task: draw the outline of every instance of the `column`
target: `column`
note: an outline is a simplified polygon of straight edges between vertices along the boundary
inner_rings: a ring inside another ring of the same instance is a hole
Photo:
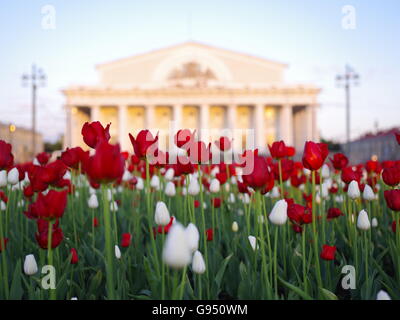
[[[306,127],[305,129],[306,133],[306,138],[309,142],[310,139],[311,141],[314,140],[313,119],[313,106],[311,105],[307,105],[306,108],[305,113],[306,111],[306,119],[305,123]]]
[[[98,105],[92,105],[91,108],[91,119],[90,117],[91,122],[95,121],[99,121],[101,120],[100,117],[100,106]]]
[[[173,118],[174,124],[173,128],[174,132],[172,132],[172,135],[175,135],[176,132],[181,129],[185,129],[183,127],[182,118],[183,110],[183,106],[180,104],[176,104],[174,105],[173,106]]]
[[[119,140],[121,147],[123,151],[129,150],[128,136],[127,127],[127,105],[119,105],[118,108],[118,130]]]
[[[285,104],[281,106],[280,122],[280,139],[284,141],[286,145],[293,146],[293,120],[292,105],[288,104]]]
[[[256,148],[259,148],[259,152],[261,153],[265,153],[266,145],[265,140],[264,119],[264,111],[265,105],[263,104],[259,104],[255,105],[254,115],[255,133],[255,144]]]
[[[200,132],[201,139],[205,140],[206,143],[209,139],[209,135],[210,137],[209,131],[206,129],[209,129],[209,105],[205,104],[199,106],[200,108]]]
[[[154,119],[155,106],[153,105],[147,105],[145,106],[146,114],[146,129],[151,130],[153,129],[155,124]],[[156,134],[155,132],[154,134]]]
[[[231,105],[227,105],[227,116],[228,128],[232,130],[232,132],[235,128],[236,124],[236,105],[232,104]]]

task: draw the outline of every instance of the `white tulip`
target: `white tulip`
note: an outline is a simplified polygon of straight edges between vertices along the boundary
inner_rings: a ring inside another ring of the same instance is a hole
[[[242,202],[245,204],[249,204],[250,202],[250,197],[248,193],[241,194],[242,196]]]
[[[78,300],[78,298],[76,297],[71,297],[71,300]]]
[[[232,224],[232,231],[234,232],[238,232],[239,228],[238,224],[235,220]]]
[[[255,237],[251,235],[247,237],[249,238],[248,239],[251,246],[254,251],[258,248],[257,242]]]
[[[67,180],[71,180],[71,175],[70,171],[66,171],[66,172],[63,177],[63,179]]]
[[[368,216],[367,212],[365,210],[361,210],[358,216],[357,221],[357,228],[361,230],[368,230],[372,227],[371,226]]]
[[[18,184],[19,180],[19,173],[18,169],[14,167],[14,168],[9,171],[7,176],[7,180],[9,184],[14,185]]]
[[[328,165],[326,164],[324,164],[321,169],[321,174],[322,178],[326,179],[330,177],[330,170]]]
[[[115,257],[118,259],[122,258],[121,257],[121,252],[118,246],[119,245],[115,245]]]
[[[89,187],[89,194],[96,194],[96,189],[95,189],[91,187]]]
[[[377,218],[373,217],[375,218],[372,218],[371,222],[371,226],[375,228],[376,227],[378,226],[378,222]]]
[[[1,170],[0,173],[0,187],[4,187],[7,186],[7,171],[5,170]]]
[[[110,211],[114,212],[118,211],[118,205],[116,201],[112,201],[110,204]]]
[[[192,223],[191,223],[186,227],[185,231],[187,242],[188,245],[190,250],[193,252],[194,252],[198,249],[200,236],[197,227]]]
[[[91,194],[91,195],[88,200],[88,207],[92,209],[95,209],[99,207],[98,199],[96,195],[97,194]]]
[[[388,293],[385,291],[384,290],[380,290],[377,295],[377,299],[375,300],[392,300]]]
[[[211,170],[210,175],[214,177],[215,177],[217,173],[218,174],[220,172],[219,167],[215,167]]]
[[[365,185],[363,193],[363,199],[369,201],[375,200],[375,198],[376,198],[374,193],[372,189],[369,185]]]
[[[172,197],[176,195],[176,191],[175,184],[171,181],[170,181],[166,184],[165,188],[165,192],[164,190],[165,194],[169,197]]]
[[[122,181],[126,182],[132,179],[133,176],[132,175],[128,170],[125,170],[123,175],[122,177]]]
[[[188,265],[191,261],[191,251],[188,245],[186,237],[186,233],[184,227],[180,223],[176,222],[177,223],[173,224],[166,238],[164,245],[162,256],[164,262],[171,267],[176,269],[180,269]]]
[[[164,178],[168,181],[169,181],[173,180],[175,173],[174,169],[173,168],[169,168],[166,172],[164,176]]]
[[[33,161],[33,164],[37,166],[40,166],[40,164],[36,157],[35,157]]]
[[[150,181],[150,185],[151,187],[157,189],[155,190],[159,190],[160,186],[160,180],[158,176],[157,175],[153,175]]]
[[[275,204],[269,216],[269,219],[273,224],[278,225],[282,225],[286,223],[287,219],[287,208],[288,206],[286,201],[284,200],[280,200],[275,203]]]
[[[157,225],[159,225],[164,226],[168,224],[170,220],[170,215],[167,207],[165,203],[161,201],[158,201],[156,205],[155,216],[154,218]]]
[[[143,190],[144,188],[144,180],[140,177],[137,178],[136,189],[139,190]]]
[[[195,196],[199,194],[200,190],[200,186],[198,181],[196,180],[198,179],[191,179],[189,184],[188,189],[187,191],[189,195]]]
[[[113,194],[111,189],[107,189],[107,197],[108,201],[112,201],[113,197]]]
[[[209,188],[210,192],[214,193],[218,193],[220,190],[220,184],[219,180],[214,178],[214,179],[211,180],[210,186]]]
[[[196,251],[193,256],[192,265],[192,271],[197,274],[202,274],[206,271],[206,267],[205,262],[201,253],[202,252]]]
[[[30,276],[35,274],[38,272],[38,268],[37,263],[33,254],[30,254],[25,257],[24,266],[24,272],[25,274]]]
[[[336,196],[335,197],[335,201],[339,203],[343,203],[344,199],[342,195],[338,195]]]
[[[229,194],[228,202],[231,203],[235,203],[235,195],[232,193]]]
[[[7,207],[4,201],[0,201],[0,211],[5,211]]]
[[[280,196],[280,192],[278,187],[276,186],[274,186],[270,193],[270,197],[273,198],[279,198]]]
[[[348,187],[348,191],[347,193],[349,197],[353,200],[354,200],[360,197],[360,192],[358,184],[358,182],[354,180],[352,181],[351,181]]]

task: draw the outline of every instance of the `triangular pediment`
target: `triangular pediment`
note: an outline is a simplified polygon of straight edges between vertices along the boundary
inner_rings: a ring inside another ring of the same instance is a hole
[[[101,84],[112,86],[199,86],[233,84],[278,83],[283,81],[283,73],[287,65],[282,63],[250,55],[203,44],[195,42],[187,42],[180,44],[128,57],[97,65]]]

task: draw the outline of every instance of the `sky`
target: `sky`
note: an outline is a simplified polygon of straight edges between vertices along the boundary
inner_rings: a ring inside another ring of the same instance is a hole
[[[323,89],[318,99],[321,106],[317,119],[322,138],[340,141],[345,138],[345,102],[344,89],[336,86],[335,75],[343,73],[345,64],[351,65],[360,76],[360,82],[351,90],[351,137],[355,138],[368,131],[400,126],[400,40],[399,0],[266,0],[262,1],[248,0],[223,1],[219,0],[184,1],[90,0],[47,1],[31,0],[0,0],[0,122],[11,122],[19,126],[30,127],[31,121],[30,88],[22,86],[21,75],[30,71],[32,62],[43,68],[48,78],[46,86],[39,89],[37,127],[48,141],[56,141],[64,131],[65,125],[64,98],[60,90],[70,84],[93,84],[97,82],[95,65],[101,63],[191,40],[287,63],[286,81],[311,83]],[[43,28],[47,5],[52,5],[55,11],[55,29]],[[354,8],[354,16],[342,11],[347,4]]]

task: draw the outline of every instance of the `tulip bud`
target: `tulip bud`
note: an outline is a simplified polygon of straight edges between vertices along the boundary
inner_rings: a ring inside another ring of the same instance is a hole
[[[119,245],[115,245],[115,257],[118,259],[122,258],[121,257],[121,252],[118,246]]]
[[[358,182],[354,180],[352,181],[351,181],[348,187],[348,192],[347,192],[349,197],[353,200],[354,200],[360,197],[360,192],[358,184]]]
[[[122,177],[122,181],[126,182],[132,179],[132,174],[127,170],[125,170],[123,175]]]
[[[375,200],[375,195],[372,189],[369,185],[365,185],[363,193],[363,199],[369,201]]]
[[[153,175],[150,181],[150,185],[151,187],[157,189],[155,190],[159,190],[160,186],[160,180],[158,176],[157,175]]]
[[[279,198],[280,196],[280,192],[278,188],[279,187],[274,186],[272,190],[271,189],[270,197],[273,198]]]
[[[174,169],[173,168],[169,168],[166,172],[164,176],[164,178],[168,181],[169,181],[173,180],[175,173]]]
[[[235,195],[232,193],[230,193],[228,200],[229,203],[235,203]]]
[[[328,165],[326,164],[324,164],[321,169],[321,174],[322,178],[326,179],[330,177],[330,170]]]
[[[1,170],[0,173],[0,187],[4,187],[7,186],[7,171],[5,170]]]
[[[165,203],[161,201],[158,201],[156,205],[155,216],[155,222],[157,225],[166,226],[170,221],[170,215],[167,207]]]
[[[253,236],[251,235],[247,237],[249,238],[248,239],[253,250],[255,251],[258,247],[256,240],[257,239]]]
[[[235,220],[232,224],[232,231],[234,232],[238,232],[239,228],[238,224]]]
[[[202,252],[196,251],[194,254],[192,262],[192,269],[194,273],[198,274],[202,274],[206,271],[206,267],[205,262],[201,253]]]
[[[144,188],[144,181],[140,176],[138,179],[137,177],[137,181],[136,188],[138,190],[143,190]]]
[[[200,191],[200,186],[197,180],[197,179],[192,178],[190,181],[187,192],[188,192],[189,195],[196,196]]]
[[[199,241],[199,232],[196,226],[192,223],[191,223],[186,227],[185,231],[187,242],[187,244],[192,252],[194,252],[198,249]]]
[[[378,222],[377,218],[373,217],[375,218],[372,218],[371,223],[372,227],[374,227],[374,228],[378,226]]]
[[[358,216],[357,223],[357,228],[361,230],[369,230],[371,226],[368,216],[367,212],[365,210],[361,210],[361,211]]]
[[[118,205],[116,201],[114,201],[110,203],[110,210],[111,212],[115,212],[118,211]]]
[[[218,193],[220,190],[220,184],[219,180],[214,178],[211,182],[210,185],[209,190],[210,188],[210,192],[214,193]]]
[[[88,206],[89,208],[94,209],[98,208],[99,205],[97,196],[95,195],[97,194],[91,194],[90,198],[88,200]]]
[[[245,204],[249,204],[250,202],[250,197],[246,192],[245,194],[241,194],[242,196],[242,202]]]
[[[5,211],[7,207],[5,202],[4,201],[0,201],[0,211]]]
[[[38,268],[37,263],[33,254],[30,254],[25,257],[24,266],[24,272],[25,274],[30,276],[35,274],[38,272]]]
[[[164,262],[171,267],[176,269],[180,269],[188,265],[191,261],[191,251],[187,243],[186,234],[184,227],[180,223],[176,222],[170,229],[165,241],[162,256]]]
[[[18,169],[14,167],[14,168],[9,171],[7,177],[8,183],[12,185],[16,185],[19,181],[19,173]]]
[[[377,299],[375,300],[392,300],[388,293],[385,291],[384,290],[380,290],[377,295]]]
[[[280,200],[275,203],[275,204],[269,216],[269,219],[273,224],[278,225],[282,225],[286,223],[287,219],[287,208],[288,206],[286,201],[284,200]]]
[[[176,191],[175,184],[172,182],[170,181],[166,184],[165,191],[166,196],[171,197],[175,196],[176,195]]]
[[[113,194],[111,189],[107,189],[107,197],[108,201],[112,201],[113,197]]]

